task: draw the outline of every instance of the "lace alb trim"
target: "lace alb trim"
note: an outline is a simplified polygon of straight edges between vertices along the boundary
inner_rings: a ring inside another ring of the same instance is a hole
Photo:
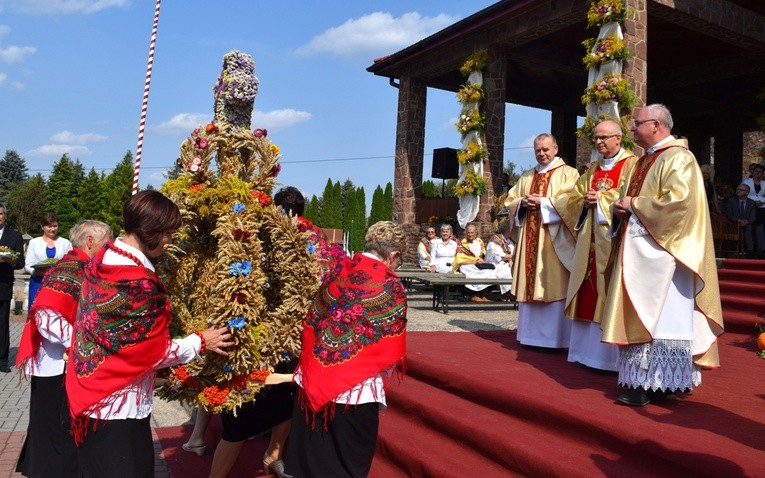
[[[692,362],[691,340],[677,340],[655,339],[649,343],[619,347],[618,374],[618,383],[623,386],[635,388],[642,387],[647,390],[678,391],[690,391],[693,387],[701,385],[701,369]]]

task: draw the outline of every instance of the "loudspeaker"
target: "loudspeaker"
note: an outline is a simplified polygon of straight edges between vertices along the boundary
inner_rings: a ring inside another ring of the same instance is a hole
[[[447,179],[455,179],[459,177],[458,171],[457,150],[453,148],[439,148],[433,150],[432,177],[434,178]]]

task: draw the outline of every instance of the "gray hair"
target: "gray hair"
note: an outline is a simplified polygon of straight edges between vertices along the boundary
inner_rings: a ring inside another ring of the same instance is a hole
[[[453,233],[453,229],[451,225],[445,223],[440,226],[440,231],[443,232],[444,230],[448,230],[451,233]]]
[[[82,220],[73,226],[69,232],[69,237],[73,246],[79,248],[84,248],[86,237],[91,236],[97,241],[100,241],[108,237],[112,237],[113,233],[112,228],[108,225],[100,221],[94,220]]]
[[[744,183],[742,183],[738,185],[737,188],[744,187],[746,187],[747,191],[747,193],[751,192],[751,188],[748,184]]]
[[[656,103],[645,106],[644,108],[648,113],[651,118],[657,120],[661,124],[671,131],[673,127],[673,120],[669,108],[662,104]]]

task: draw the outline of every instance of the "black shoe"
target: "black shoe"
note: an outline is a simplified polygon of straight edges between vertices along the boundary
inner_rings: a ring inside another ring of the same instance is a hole
[[[646,405],[650,403],[650,399],[647,392],[642,388],[636,388],[625,393],[617,397],[617,401],[622,404],[630,406],[641,407]]]
[[[4,366],[0,367],[0,372],[5,373],[10,373],[11,371],[11,369],[7,366]]]

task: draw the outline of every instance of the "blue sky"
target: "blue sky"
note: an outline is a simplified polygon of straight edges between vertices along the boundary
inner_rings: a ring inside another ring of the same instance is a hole
[[[366,190],[368,203],[375,187],[393,180],[397,91],[386,80],[365,71],[375,58],[391,54],[495,2],[487,1],[418,0],[402,1],[289,1],[267,2],[251,0],[164,0],[161,7],[139,184],[159,187],[164,181],[162,173],[173,165],[183,139],[197,126],[213,119],[212,87],[217,78],[224,53],[238,49],[254,56],[260,87],[255,103],[252,128],[268,128],[270,138],[282,151],[280,183],[299,187],[304,193],[321,195],[328,177],[341,182],[348,178]],[[99,171],[111,169],[128,150],[135,152],[155,0],[0,0],[0,153],[14,148],[26,161],[30,174],[49,173],[52,165],[64,153]],[[428,90],[424,177],[430,177],[432,149],[459,146],[459,135],[453,125],[460,110],[454,93]],[[534,164],[530,138],[549,129],[549,112],[507,105],[506,157],[524,170]]]

